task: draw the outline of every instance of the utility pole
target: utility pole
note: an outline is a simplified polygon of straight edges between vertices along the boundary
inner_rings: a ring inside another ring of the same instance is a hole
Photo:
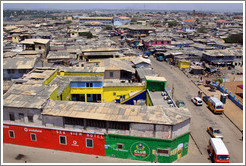
[[[174,84],[172,84],[172,98],[173,100],[174,88]]]

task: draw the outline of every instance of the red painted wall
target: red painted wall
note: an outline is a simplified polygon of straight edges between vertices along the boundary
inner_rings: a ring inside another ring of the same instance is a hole
[[[151,41],[153,42],[144,42],[144,43],[147,47],[152,46],[160,45],[158,46],[165,45],[171,45],[171,40],[170,42],[169,40],[170,43],[167,42],[169,41]],[[163,42],[163,43],[162,44],[162,42]],[[150,43],[151,43],[151,44],[150,45]]]
[[[42,148],[58,150],[65,151],[96,155],[105,156],[105,151],[104,147],[105,143],[104,135],[98,134],[90,134],[82,132],[77,132],[66,130],[60,130],[44,128],[32,127],[21,126],[15,125],[3,124],[3,141],[4,143],[8,143],[27,146]],[[87,137],[89,139],[93,139],[93,148],[86,147],[86,141]],[[66,140],[67,144],[66,145],[60,144],[59,136],[66,136]],[[10,138],[9,135],[9,130],[15,131],[14,132],[15,138]],[[32,141],[31,138],[31,133],[37,134],[36,135],[36,137],[37,141]]]

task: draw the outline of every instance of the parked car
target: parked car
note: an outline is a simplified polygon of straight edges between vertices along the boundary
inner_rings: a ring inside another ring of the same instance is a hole
[[[185,105],[184,101],[180,100],[177,100],[176,103],[177,107],[181,108],[179,107],[185,107]]]
[[[147,55],[143,55],[142,57],[147,59],[149,56]]]
[[[159,61],[164,61],[164,57],[162,56],[158,56],[157,59]]]
[[[212,127],[208,127],[207,130],[208,133],[214,138],[219,138],[223,139],[223,136],[220,130],[216,128]]]
[[[202,106],[203,103],[201,98],[197,97],[193,97],[191,100],[194,104],[198,106]]]
[[[203,98],[202,98],[205,103],[207,104],[208,102],[208,98],[209,100],[210,96],[203,96]]]

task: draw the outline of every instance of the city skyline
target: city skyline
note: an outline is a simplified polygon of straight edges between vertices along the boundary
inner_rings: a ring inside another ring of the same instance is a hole
[[[213,12],[211,11],[218,12],[243,12],[243,3],[152,3],[148,2],[142,3],[119,3],[114,3],[61,3],[3,3],[3,9],[6,10],[10,9],[15,10],[80,10],[91,9],[114,10],[112,9],[119,10],[179,10],[186,11],[184,10],[190,11],[188,10],[204,11],[204,12],[208,11]]]

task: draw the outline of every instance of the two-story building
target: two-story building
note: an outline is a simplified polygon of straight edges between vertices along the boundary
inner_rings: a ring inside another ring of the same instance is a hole
[[[3,142],[8,143],[27,146],[96,155],[130,159],[154,162],[172,162],[184,156],[188,153],[190,126],[190,120],[191,116],[187,108],[167,107],[163,105],[155,105],[150,106],[138,105],[128,105],[112,103],[111,97],[117,96],[117,94],[131,93],[130,98],[134,98],[139,95],[146,97],[145,92],[154,88],[161,96],[161,91],[165,90],[166,80],[160,77],[150,77],[146,78],[146,85],[136,86],[141,83],[114,83],[112,82],[104,83],[103,76],[104,68],[80,68],[76,69],[68,68],[37,68],[26,75],[23,79],[19,80],[4,94],[3,109]],[[149,95],[147,100],[151,103],[154,99]],[[99,93],[104,94],[100,96],[106,101],[100,100]],[[82,96],[73,96],[77,93]],[[102,102],[104,103],[97,103],[98,100]]]
[[[130,25],[130,21],[131,21],[129,17],[114,17],[113,20],[113,25],[115,26]]]
[[[50,40],[48,39],[26,39],[20,42],[21,45],[22,43],[23,49],[24,50],[34,50],[42,54],[42,58],[45,58],[47,55],[50,49]]]
[[[155,37],[149,36],[144,38],[143,37],[144,45],[144,46],[148,48],[152,46],[158,46],[171,45],[171,38],[164,37],[158,36],[160,37]]]
[[[150,31],[155,31],[155,28],[151,27],[141,26],[129,26],[128,29],[127,36],[135,38],[145,37],[149,35]]]

